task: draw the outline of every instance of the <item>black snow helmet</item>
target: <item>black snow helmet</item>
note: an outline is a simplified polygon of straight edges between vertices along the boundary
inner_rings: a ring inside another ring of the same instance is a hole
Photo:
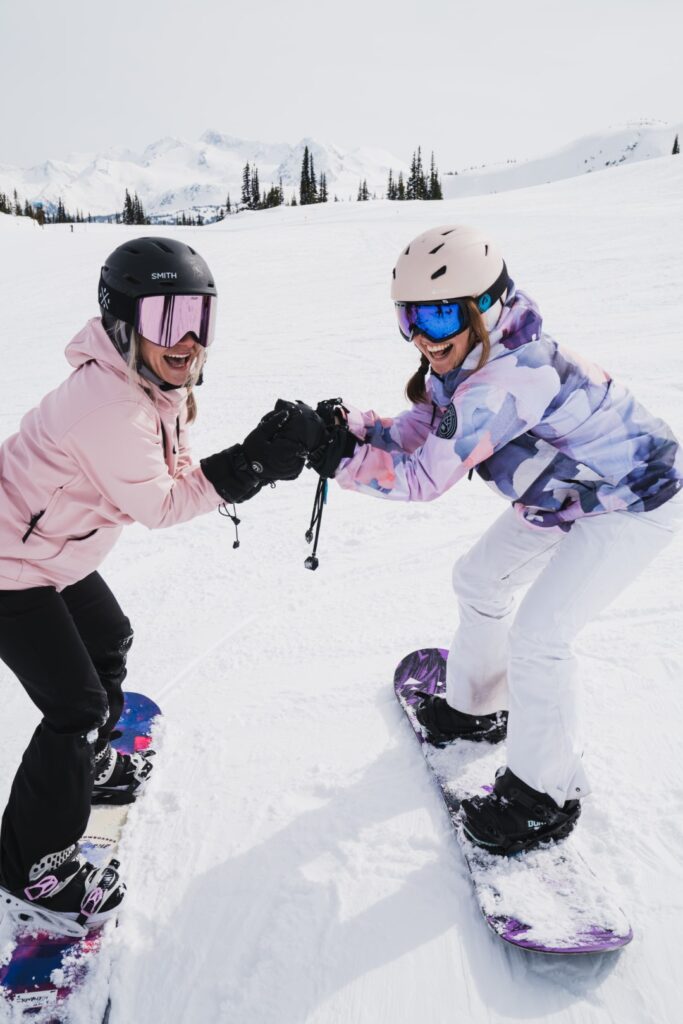
[[[170,238],[142,237],[124,243],[114,250],[105,262],[101,270],[98,293],[98,301],[102,311],[135,327],[137,299],[153,295],[217,295],[213,275],[203,258],[189,244]]]

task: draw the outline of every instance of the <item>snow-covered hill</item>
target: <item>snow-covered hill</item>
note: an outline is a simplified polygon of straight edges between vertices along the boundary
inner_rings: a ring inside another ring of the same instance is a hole
[[[230,193],[233,203],[241,196],[243,165],[257,164],[262,189],[282,181],[287,197],[297,191],[305,145],[311,151],[317,173],[326,172],[330,198],[355,199],[361,179],[367,180],[370,194],[385,195],[389,171],[409,173],[406,163],[383,149],[364,147],[349,151],[307,137],[295,145],[248,141],[208,129],[196,143],[168,137],[155,141],[139,155],[121,147],[113,147],[103,154],[74,154],[65,161],[50,160],[26,169],[0,164],[0,190],[10,194],[15,187],[22,197],[54,207],[60,196],[67,209],[103,217],[122,211],[125,191],[137,192],[148,215],[158,218],[173,217],[182,211],[214,217]],[[640,122],[576,140],[561,150],[530,160],[444,172],[443,185],[446,199],[497,192],[558,180],[613,166],[670,154],[677,132],[683,139],[683,125],[666,126],[660,122]]]
[[[214,514],[165,531],[129,527],[101,569],[136,628],[127,686],[149,692],[166,711],[155,772],[122,851],[130,892],[111,946],[112,1024],[416,1024],[536,1022],[559,1024],[678,1024],[680,1017],[683,765],[681,757],[683,537],[581,635],[577,650],[583,681],[585,759],[594,787],[573,840],[617,894],[634,927],[635,940],[621,955],[567,962],[508,949],[488,932],[480,916],[444,810],[391,688],[393,669],[403,653],[424,644],[448,645],[457,620],[450,565],[506,506],[479,481],[463,481],[435,503],[403,505],[332,489],[323,522],[318,572],[303,569],[315,480],[308,470],[299,481],[268,490],[240,508],[242,546],[234,552],[229,522]],[[278,396],[314,401],[333,395],[389,415],[404,407],[403,386],[418,360],[398,333],[389,296],[391,266],[409,239],[428,226],[453,220],[486,225],[500,238],[514,280],[538,299],[551,335],[604,365],[683,438],[681,303],[683,268],[683,160],[663,158],[534,188],[440,203],[342,203],[239,216],[204,229],[154,229],[189,241],[208,259],[220,287],[218,335],[209,357],[193,439],[197,457],[239,441]],[[108,251],[141,229],[98,225],[20,230],[0,216],[4,386],[0,434],[15,430],[23,413],[68,373],[62,347],[96,309],[98,270]],[[0,747],[0,807],[38,716],[16,680],[0,665],[3,741]]]
[[[451,198],[506,191],[560,180],[623,164],[643,161],[671,154],[676,136],[683,140],[683,123],[671,126],[661,122],[641,121],[580,138],[557,151],[526,161],[509,160],[506,164],[467,168],[445,174],[443,180],[444,196]]]

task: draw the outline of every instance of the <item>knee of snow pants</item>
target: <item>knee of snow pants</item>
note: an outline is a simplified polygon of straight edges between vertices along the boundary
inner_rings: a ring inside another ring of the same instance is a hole
[[[509,585],[492,575],[481,571],[481,565],[478,572],[470,551],[455,561],[452,572],[452,584],[454,592],[461,603],[468,605],[482,614],[498,618],[507,615],[513,606],[513,598]]]
[[[127,658],[134,639],[134,634],[127,619],[128,630],[123,634],[112,638],[101,651],[91,653],[95,667],[108,698],[110,724],[112,728],[118,720],[123,708],[124,701],[122,686],[127,674]]]

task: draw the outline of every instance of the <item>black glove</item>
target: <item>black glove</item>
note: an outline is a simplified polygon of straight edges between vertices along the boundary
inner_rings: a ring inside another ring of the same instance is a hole
[[[316,413],[326,426],[325,438],[318,448],[310,452],[307,464],[312,468],[322,477],[330,478],[334,476],[342,459],[353,455],[357,445],[361,442],[349,431],[341,412],[344,408],[340,397],[319,402],[316,408]]]
[[[230,448],[200,460],[200,466],[205,476],[226,503],[240,503],[249,499],[256,495],[265,482],[255,474],[246,459],[242,445],[236,444]]]
[[[350,432],[346,426],[337,425],[327,429],[325,439],[321,445],[309,454],[307,464],[312,468],[322,477],[330,478],[334,477],[342,459],[353,455],[359,440]]]
[[[293,413],[289,408],[276,408],[264,416],[260,423],[244,440],[243,449],[252,469],[262,481],[270,483],[279,480],[293,480],[299,476],[304,467],[307,450],[299,435],[298,431],[289,429]]]
[[[319,447],[325,441],[326,424],[317,413],[307,404],[299,400],[295,402],[278,399],[274,407],[274,412],[289,411],[289,417],[282,428],[282,435],[300,444],[304,451],[308,453]]]
[[[295,479],[302,471],[305,463],[306,451],[301,443],[284,436],[281,432],[290,415],[289,409],[269,412],[243,442],[200,461],[202,471],[224,501],[239,503],[249,499],[259,492],[263,484],[281,480]]]

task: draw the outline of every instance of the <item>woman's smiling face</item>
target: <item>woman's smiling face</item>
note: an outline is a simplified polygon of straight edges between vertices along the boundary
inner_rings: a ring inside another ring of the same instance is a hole
[[[191,366],[201,347],[192,333],[188,333],[184,338],[171,348],[154,344],[144,337],[140,337],[140,354],[145,365],[164,381],[176,387],[182,386],[186,384]]]
[[[444,375],[461,364],[473,346],[471,341],[469,328],[465,328],[460,334],[441,342],[434,342],[425,336],[418,333],[413,333],[411,339],[416,348],[427,358],[433,371],[440,375]]]

